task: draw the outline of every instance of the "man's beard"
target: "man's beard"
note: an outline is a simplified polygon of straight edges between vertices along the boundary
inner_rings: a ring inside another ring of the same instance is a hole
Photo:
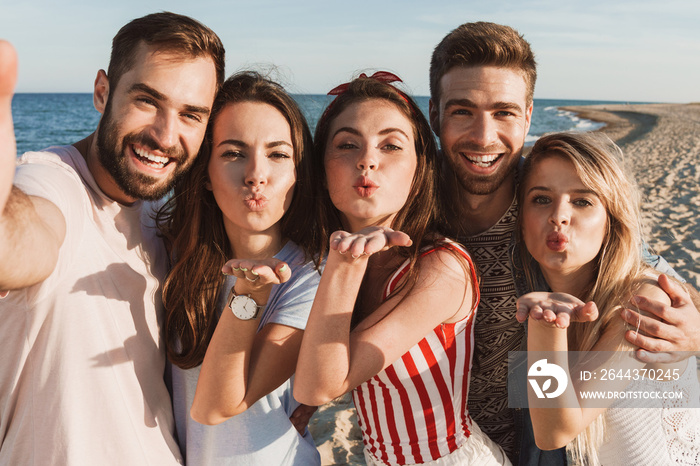
[[[136,199],[147,200],[157,200],[165,196],[185,173],[191,164],[181,145],[166,149],[162,148],[151,138],[145,135],[132,133],[125,135],[119,140],[119,130],[111,115],[111,100],[107,101],[104,114],[98,125],[97,144],[99,162],[112,177],[120,189],[128,196]],[[174,159],[171,163],[177,163],[176,167],[172,174],[166,179],[160,179],[132,170],[129,165],[127,147],[135,143],[152,150],[159,150],[163,155]]]
[[[509,150],[505,148],[485,148],[471,147],[466,148],[458,145],[451,149],[450,153],[447,158],[462,188],[468,193],[474,195],[489,195],[496,191],[514,171],[520,159],[519,155],[515,155]],[[462,160],[461,151],[469,151],[489,153],[502,153],[501,157],[508,159],[506,160],[499,160],[500,166],[491,175],[478,175],[467,171]]]

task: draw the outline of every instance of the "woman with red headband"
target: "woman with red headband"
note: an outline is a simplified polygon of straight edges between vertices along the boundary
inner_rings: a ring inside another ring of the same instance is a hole
[[[384,71],[371,77],[363,76],[330,92],[337,95],[319,121],[315,135],[313,168],[321,225],[317,248],[329,254],[304,335],[295,374],[294,395],[299,402],[317,406],[352,390],[365,445],[365,456],[368,465],[399,464],[509,464],[504,452],[479,430],[468,415],[467,399],[473,340],[473,324],[479,296],[475,270],[467,250],[439,234],[440,215],[436,195],[437,149],[428,123],[412,99],[389,83],[400,79]]]

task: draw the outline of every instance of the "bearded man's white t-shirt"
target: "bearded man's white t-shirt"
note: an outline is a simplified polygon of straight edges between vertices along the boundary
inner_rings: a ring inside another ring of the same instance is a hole
[[[66,233],[55,270],[46,280],[35,286],[12,292],[0,302],[0,437],[0,464],[94,465],[98,464],[153,465],[182,464],[176,440],[170,397],[164,380],[165,354],[160,332],[163,316],[161,284],[167,270],[167,257],[162,241],[157,237],[153,217],[155,204],[140,201],[130,206],[120,205],[101,192],[80,153],[71,145],[24,154],[18,161],[14,184],[28,194],[48,199],[60,209],[66,221]]]

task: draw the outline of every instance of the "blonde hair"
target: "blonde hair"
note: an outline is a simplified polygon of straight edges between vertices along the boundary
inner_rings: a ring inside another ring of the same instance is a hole
[[[568,332],[568,351],[590,351],[618,312],[623,303],[627,302],[644,277],[651,270],[641,259],[642,234],[639,191],[632,177],[625,172],[622,150],[602,133],[570,133],[548,134],[539,139],[533,147],[524,164],[518,197],[521,207],[524,201],[524,186],[533,169],[541,160],[553,157],[559,157],[571,162],[583,184],[597,194],[607,213],[607,229],[601,249],[596,258],[596,272],[594,280],[580,298],[584,301],[594,301],[599,309],[599,318],[594,322],[572,323]],[[596,450],[604,439],[605,427],[602,414],[566,447],[573,464],[598,464]],[[536,264],[523,246],[524,264]],[[527,270],[531,278],[537,270]],[[620,340],[620,346],[625,345],[625,340]]]

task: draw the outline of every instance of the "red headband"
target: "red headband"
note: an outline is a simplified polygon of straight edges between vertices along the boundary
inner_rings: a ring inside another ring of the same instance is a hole
[[[367,78],[372,79],[388,84],[394,82],[403,82],[399,77],[392,73],[385,71],[379,71],[368,77],[365,73],[361,73],[358,78]],[[350,83],[345,83],[336,87],[329,91],[327,95],[339,95],[347,91],[349,87]]]
[[[366,79],[372,79],[387,84],[387,85],[394,82],[403,82],[400,78],[391,72],[383,71],[376,71],[373,75],[368,77],[365,73],[361,73],[357,79],[363,78]],[[344,83],[332,89],[327,95],[333,95],[337,96],[342,94],[348,90],[350,83]],[[404,92],[393,86],[401,98],[406,102],[413,113],[415,113],[417,109],[413,106]]]

